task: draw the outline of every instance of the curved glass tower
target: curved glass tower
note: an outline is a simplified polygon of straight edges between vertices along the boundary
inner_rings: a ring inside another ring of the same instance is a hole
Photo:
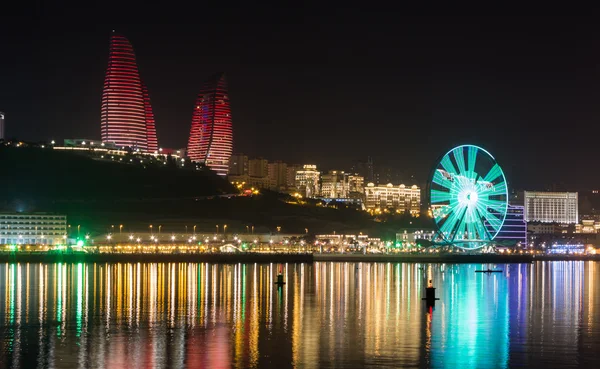
[[[130,147],[145,152],[152,152],[157,150],[157,142],[154,119],[147,89],[141,80],[133,48],[128,39],[118,34],[113,32],[111,36],[109,58],[105,79],[102,99],[101,120],[101,137],[103,142],[113,143],[118,147]]]
[[[187,151],[189,157],[192,161],[202,163],[218,174],[224,176],[228,174],[229,162],[232,152],[232,123],[229,98],[227,90],[227,83],[223,73],[218,73],[205,82],[199,94],[194,107],[190,134]]]

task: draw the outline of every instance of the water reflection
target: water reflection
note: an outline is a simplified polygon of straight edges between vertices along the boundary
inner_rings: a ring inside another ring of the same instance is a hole
[[[600,367],[596,354],[600,346],[600,296],[597,292],[598,264],[593,262],[553,262],[549,263],[500,265],[504,272],[488,275],[474,272],[482,265],[377,263],[253,264],[0,264],[0,294],[5,300],[0,305],[0,367],[185,367],[198,368],[307,367],[449,367],[454,368],[578,366]],[[421,300],[428,279],[433,279],[440,299],[433,310],[428,311]],[[273,283],[280,269],[288,282],[279,290]]]

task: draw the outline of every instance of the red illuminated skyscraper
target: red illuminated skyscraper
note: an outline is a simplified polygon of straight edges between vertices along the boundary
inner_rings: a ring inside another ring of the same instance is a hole
[[[220,175],[225,176],[228,172],[233,143],[232,136],[232,124],[230,106],[226,80],[223,73],[218,73],[205,82],[199,94],[194,108],[190,134],[187,151],[189,157],[192,161],[202,163]]]
[[[102,99],[101,122],[101,137],[103,142],[110,142],[115,144],[119,147],[127,147],[136,148],[144,152],[153,152],[158,149],[154,118],[147,89],[141,80],[134,51],[129,41],[124,37],[113,32],[111,36],[108,67],[106,72]]]

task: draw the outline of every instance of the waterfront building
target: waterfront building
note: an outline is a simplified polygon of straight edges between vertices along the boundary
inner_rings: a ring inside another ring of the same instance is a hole
[[[365,205],[367,209],[394,209],[398,212],[403,213],[408,212],[411,214],[416,215],[420,213],[420,202],[421,196],[419,187],[415,185],[407,187],[403,184],[396,186],[390,183],[386,185],[376,185],[373,183],[368,183],[365,189],[365,196],[366,200]]]
[[[302,170],[296,171],[295,180],[295,188],[302,196],[311,198],[319,195],[319,182],[321,173],[317,169],[317,165],[308,164],[303,166]]]
[[[284,192],[287,188],[287,164],[280,161],[276,161],[276,162],[268,164],[268,169],[269,187],[271,190]]]
[[[66,242],[67,228],[67,219],[65,215],[46,213],[0,213],[0,244],[27,245],[64,245]]]
[[[525,220],[525,213],[524,206],[512,205],[508,204],[507,211],[504,223],[493,241],[495,241],[503,245],[527,245],[527,234],[528,228],[527,223]],[[493,232],[493,228],[489,223],[485,222],[486,227],[491,234]]]
[[[238,176],[247,175],[249,170],[249,163],[248,156],[241,154],[235,154],[231,156],[229,164],[229,170],[228,175]]]
[[[5,138],[5,115],[4,113],[0,111],[0,140],[4,140]]]
[[[155,124],[147,88],[144,84],[140,76],[133,47],[126,37],[113,32],[110,39],[109,58],[108,66],[106,71],[102,98],[101,117],[101,140],[106,143],[112,143],[120,148],[127,147],[138,149],[143,152],[155,152],[158,147],[156,135]]]
[[[224,176],[228,173],[233,144],[233,139],[231,111],[226,79],[224,73],[218,73],[206,81],[201,88],[194,107],[187,152],[189,157],[192,161],[201,163],[215,172],[219,175]]]
[[[540,192],[524,191],[525,220],[528,222],[560,223],[570,224],[574,224],[578,223],[578,194],[575,192]]]
[[[342,171],[333,170],[321,176],[321,187],[320,196],[333,199],[344,198],[349,198],[349,190],[348,175]]]
[[[405,228],[399,230],[396,234],[396,243],[404,247],[417,245],[421,240],[429,241],[433,241],[435,237],[435,231],[430,229],[414,228]]]

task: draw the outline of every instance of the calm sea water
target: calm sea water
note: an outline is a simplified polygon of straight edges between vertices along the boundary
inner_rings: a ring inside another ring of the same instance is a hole
[[[534,264],[496,265],[504,272],[485,275],[474,271],[488,266],[468,264],[338,263],[293,264],[0,264],[0,368],[90,367],[99,368],[277,368],[446,367],[450,368],[565,367],[600,368],[600,264],[593,262],[541,262]],[[440,299],[430,311],[421,300],[428,278],[432,278]],[[279,290],[273,283],[280,268],[288,283]]]

